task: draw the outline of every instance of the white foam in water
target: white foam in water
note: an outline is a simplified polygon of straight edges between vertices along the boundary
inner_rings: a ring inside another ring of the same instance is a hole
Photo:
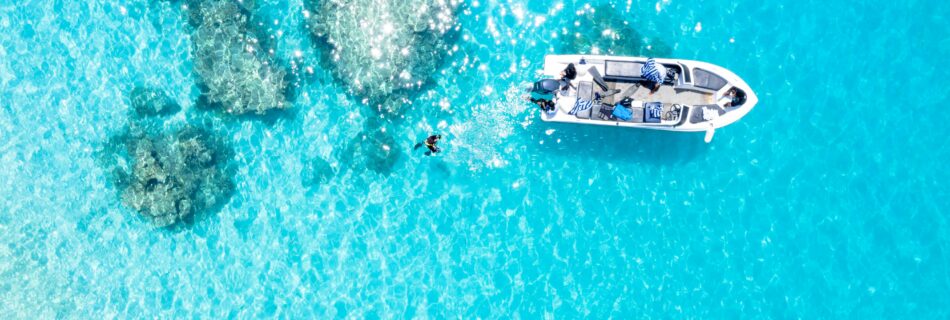
[[[516,127],[515,116],[525,108],[523,101],[519,96],[519,88],[511,87],[504,95],[503,101],[489,104],[478,104],[472,107],[470,117],[455,120],[456,123],[449,124],[452,145],[465,146],[465,153],[452,153],[444,155],[455,161],[466,163],[470,169],[476,171],[486,168],[499,168],[508,165],[508,153],[496,147],[506,145],[506,140],[516,138],[513,134]]]

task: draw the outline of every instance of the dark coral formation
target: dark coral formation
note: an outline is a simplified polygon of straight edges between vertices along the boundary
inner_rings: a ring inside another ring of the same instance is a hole
[[[181,109],[180,105],[162,91],[154,88],[137,86],[129,94],[129,98],[131,105],[131,109],[134,114],[140,117],[164,116],[176,113]]]
[[[630,24],[617,10],[609,5],[603,5],[584,10],[583,14],[577,16],[574,27],[566,30],[563,35],[562,52],[566,53],[642,56],[669,57],[673,50],[666,44],[655,38],[646,39],[636,30]]]
[[[405,96],[423,86],[437,70],[444,54],[451,48],[450,37],[458,28],[456,13],[459,4],[458,0],[309,0],[308,6],[312,13],[309,18],[310,32],[329,50],[326,55],[331,62],[327,63],[339,81],[348,85],[352,92],[385,111],[396,111],[400,95]]]
[[[209,131],[193,127],[187,127],[171,135],[154,134],[133,130],[113,138],[113,144],[116,162],[112,167],[123,203],[134,209],[156,226],[168,226],[180,221],[188,221],[195,215],[224,204],[233,192],[232,178],[226,167],[230,157],[230,151]]]
[[[396,162],[399,158],[399,154],[395,140],[392,135],[386,132],[377,131],[373,132],[364,132],[353,139],[351,146],[355,155],[365,159],[365,167],[378,173],[383,174],[389,174],[392,170]]]
[[[171,135],[162,131],[164,127],[161,117],[170,115],[181,109],[177,103],[160,90],[138,86],[130,91],[130,125],[128,130],[111,138],[102,157],[120,192],[122,201],[157,226],[169,226],[181,221],[190,221],[194,216],[224,204],[233,192],[232,175],[227,167],[232,153],[224,143],[209,131],[201,128],[187,126]]]
[[[248,9],[253,7],[253,1],[216,0],[189,1],[189,21],[193,29],[191,37],[193,43],[194,71],[202,88],[203,100],[232,114],[263,114],[269,111],[289,108],[291,104],[287,101],[288,89],[288,74],[262,47],[260,38],[255,34]]]
[[[326,160],[322,158],[316,158],[306,162],[302,172],[302,184],[305,186],[309,186],[314,187],[322,185],[330,180],[335,173],[334,165],[332,165]]]
[[[390,174],[401,153],[399,148],[392,134],[392,129],[389,123],[371,118],[364,126],[364,130],[351,139],[348,144],[344,147],[339,157],[341,163],[357,170],[369,169],[376,173],[386,175]]]

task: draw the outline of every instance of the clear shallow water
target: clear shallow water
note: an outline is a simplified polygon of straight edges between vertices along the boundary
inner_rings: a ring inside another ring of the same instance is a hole
[[[191,69],[189,31],[176,4],[131,2],[119,4],[36,2],[0,5],[0,316],[24,318],[34,316],[378,317],[443,316],[558,318],[647,316],[703,319],[745,317],[947,318],[950,259],[946,216],[949,175],[942,163],[950,154],[941,124],[950,118],[939,110],[948,102],[948,84],[936,63],[949,55],[947,7],[935,2],[853,4],[843,0],[761,4],[757,2],[615,2],[615,11],[643,36],[665,42],[674,56],[721,64],[742,76],[759,93],[761,103],[742,121],[718,132],[711,146],[702,143],[702,136],[550,125],[536,119],[533,108],[519,101],[522,85],[534,80],[542,55],[561,50],[563,31],[573,25],[571,14],[553,15],[554,9],[540,2],[470,2],[458,15],[462,27],[457,51],[447,57],[442,71],[391,128],[402,153],[388,176],[339,164],[341,147],[364,131],[364,117],[375,115],[318,66],[319,58],[304,29],[300,1],[266,1],[258,13],[268,24],[266,33],[281,31],[275,55],[287,60],[301,50],[304,62],[317,69],[301,83],[294,112],[273,122],[218,116],[194,109],[199,94]],[[108,138],[128,125],[126,94],[136,83],[160,87],[184,107],[169,126],[203,117],[229,137],[234,150],[236,192],[222,209],[186,229],[153,229],[119,200],[96,154]],[[321,186],[307,186],[300,181],[306,163],[317,156],[343,168]],[[424,157],[410,148],[432,130],[448,136],[439,157]],[[585,8],[586,2],[565,2],[561,14]]]

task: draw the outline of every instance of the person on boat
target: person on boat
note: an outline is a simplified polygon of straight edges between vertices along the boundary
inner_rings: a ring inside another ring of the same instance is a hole
[[[735,107],[739,106],[745,102],[744,93],[741,93],[737,88],[733,87],[723,96],[728,99],[724,106],[727,107]]]
[[[647,60],[641,68],[641,74],[645,80],[644,85],[650,89],[650,93],[652,94],[659,90],[663,82],[667,72],[665,67],[657,63],[654,58],[648,58]]]
[[[560,77],[559,81],[561,85],[562,90],[566,89],[566,88],[571,86],[570,81],[574,80],[577,76],[577,72],[575,67],[573,63],[569,63],[564,70],[560,72]]]

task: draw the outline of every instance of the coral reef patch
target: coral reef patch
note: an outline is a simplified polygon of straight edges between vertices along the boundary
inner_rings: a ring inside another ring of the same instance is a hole
[[[342,150],[339,158],[341,163],[355,170],[360,171],[367,169],[382,175],[389,175],[396,163],[400,158],[401,150],[392,134],[391,123],[373,118],[367,120],[362,131],[350,140]]]
[[[202,100],[208,104],[231,114],[264,114],[272,110],[288,109],[291,105],[287,100],[288,92],[288,74],[262,46],[250,20],[249,9],[254,7],[253,1],[213,0],[189,1],[188,19],[192,29],[191,38],[192,42],[194,70],[202,91]]]
[[[584,9],[582,13],[576,16],[574,27],[569,29],[565,29],[563,36],[562,53],[594,54],[640,56],[669,57],[672,53],[672,48],[661,40],[654,38],[646,38],[633,28],[628,20],[613,7],[607,4]]]
[[[111,169],[123,203],[133,209],[155,226],[169,226],[181,221],[193,221],[194,216],[223,205],[233,192],[232,174],[228,168],[231,150],[210,131],[196,127],[188,126],[172,134],[149,133],[134,127],[128,131],[113,137],[110,146],[115,154]]]
[[[322,185],[329,181],[335,173],[335,170],[333,165],[323,158],[318,157],[304,163],[304,167],[302,171],[302,183],[304,186],[315,187]]]
[[[199,126],[185,125],[178,130],[170,131],[165,117],[172,115],[182,108],[163,91],[145,86],[136,86],[128,93],[130,105],[128,129],[110,137],[100,157],[115,186],[123,203],[138,213],[152,224],[161,227],[174,225],[179,222],[193,222],[196,216],[211,212],[227,202],[234,190],[233,171],[230,167],[231,149],[223,140],[211,131]]]
[[[129,94],[129,98],[132,112],[139,117],[163,116],[177,113],[181,108],[179,104],[162,91],[154,88],[137,86],[133,88]]]
[[[396,112],[406,97],[427,83],[431,75],[436,72],[446,52],[450,50],[453,36],[459,28],[456,15],[460,0],[308,0],[309,15],[308,19],[309,29],[321,48],[325,48],[326,64],[333,72],[338,81],[348,86],[352,93],[366,100],[380,111]]]

